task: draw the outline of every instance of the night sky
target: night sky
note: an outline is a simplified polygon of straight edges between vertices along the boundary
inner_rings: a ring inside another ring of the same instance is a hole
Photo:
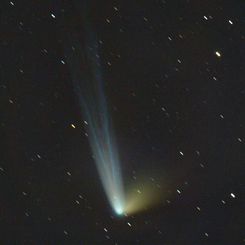
[[[1,2],[0,71],[0,105],[1,111],[0,124],[2,140],[0,166],[0,244],[7,245],[142,245],[236,245],[245,244],[245,76],[245,2],[226,0],[203,1],[199,0],[104,0],[90,0],[85,5],[83,0],[39,0],[33,1],[21,0],[3,1]],[[75,40],[77,47],[74,53],[86,51],[87,28],[96,35],[101,66],[100,70],[110,117],[112,121],[119,154],[123,182],[135,191],[135,195],[141,195],[147,182],[151,184],[159,198],[158,202],[136,213],[119,217],[113,212],[103,189],[88,139],[87,126],[72,79],[74,72],[79,71],[82,77],[89,68],[85,58],[75,68],[69,64],[66,50],[71,48],[71,41]]]

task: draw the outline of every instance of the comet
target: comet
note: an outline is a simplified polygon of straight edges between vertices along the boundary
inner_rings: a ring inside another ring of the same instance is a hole
[[[65,57],[69,67],[75,93],[81,109],[81,114],[84,120],[85,128],[92,154],[103,189],[109,203],[112,209],[117,216],[126,216],[147,209],[149,205],[156,201],[160,195],[145,180],[141,183],[130,185],[130,189],[126,192],[124,185],[121,165],[119,155],[118,147],[114,131],[112,119],[110,113],[105,90],[105,81],[103,77],[103,69],[100,52],[100,45],[96,33],[91,26],[89,21],[86,3],[83,7],[83,35],[79,35],[75,30],[71,31],[66,35]],[[135,191],[135,186],[141,186],[141,191]]]

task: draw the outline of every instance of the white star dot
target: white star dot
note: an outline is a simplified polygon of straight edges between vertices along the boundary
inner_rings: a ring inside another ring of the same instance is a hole
[[[215,55],[220,58],[221,56],[221,54],[218,50],[217,52],[216,50]]]

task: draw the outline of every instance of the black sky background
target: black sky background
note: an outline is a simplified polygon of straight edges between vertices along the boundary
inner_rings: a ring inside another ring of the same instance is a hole
[[[71,70],[67,64],[64,49],[67,35],[75,34],[81,42],[82,50],[84,37],[83,10],[77,1],[26,1],[1,2],[0,71],[0,94],[2,152],[0,166],[0,200],[1,244],[83,244],[87,245],[102,244],[160,244],[187,245],[194,244],[245,244],[245,238],[244,139],[244,101],[245,89],[244,82],[245,54],[244,41],[245,1],[126,1],[89,1],[89,7],[91,22],[98,37],[108,103],[115,128],[125,180],[133,182],[142,172],[165,192],[166,196],[158,206],[136,215],[120,219],[113,214],[105,197],[90,150],[78,101],[74,92],[71,79]],[[220,58],[215,52],[220,52]]]

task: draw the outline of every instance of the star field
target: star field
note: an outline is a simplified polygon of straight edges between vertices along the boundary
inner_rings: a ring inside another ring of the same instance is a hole
[[[151,245],[196,245],[223,244],[232,245],[245,244],[245,163],[245,88],[244,84],[245,68],[245,34],[244,1],[157,0],[147,1],[112,0],[104,1],[88,0],[89,18],[98,38],[98,51],[97,56],[100,60],[107,101],[117,140],[124,183],[131,191],[130,195],[137,197],[142,206],[141,211],[118,217],[112,210],[104,193],[89,144],[87,128],[90,122],[82,116],[72,81],[72,73],[65,50],[68,37],[75,35],[84,51],[85,27],[82,1],[2,1],[0,50],[1,56],[0,71],[1,115],[0,122],[2,145],[0,165],[0,211],[1,233],[0,244],[47,245],[65,244],[74,245]],[[150,185],[148,200],[152,200],[151,189],[156,193],[156,204],[151,206],[143,196]],[[81,71],[87,64],[81,63]]]

